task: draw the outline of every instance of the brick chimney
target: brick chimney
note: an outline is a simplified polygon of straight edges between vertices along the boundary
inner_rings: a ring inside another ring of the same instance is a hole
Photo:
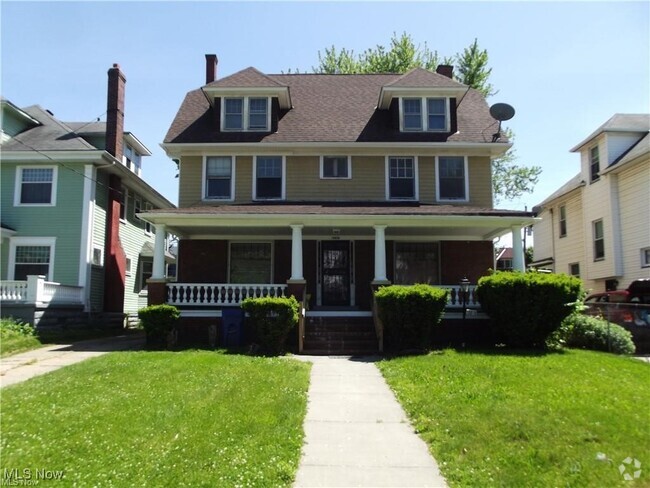
[[[121,162],[123,154],[124,107],[125,95],[125,87],[126,79],[123,73],[121,72],[118,64],[113,64],[113,67],[108,70],[107,118],[106,129],[106,150]]]
[[[218,59],[215,54],[205,54],[206,62],[206,85],[216,80],[217,76],[217,69]]]
[[[436,69],[436,73],[440,74],[447,77],[451,79],[453,79],[453,66],[449,65],[438,65]]]

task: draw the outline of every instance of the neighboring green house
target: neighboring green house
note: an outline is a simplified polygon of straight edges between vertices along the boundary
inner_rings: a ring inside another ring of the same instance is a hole
[[[146,301],[146,281],[151,274],[155,235],[152,226],[136,217],[140,211],[175,207],[141,178],[141,158],[152,154],[132,133],[123,131],[125,78],[115,64],[109,71],[107,122],[73,123],[60,121],[50,112],[38,106],[20,108],[2,98],[1,170],[1,206],[0,295],[3,315],[12,314],[36,323],[50,311],[58,323],[62,321],[62,310],[67,310],[67,316],[121,319],[124,313],[135,313]]]

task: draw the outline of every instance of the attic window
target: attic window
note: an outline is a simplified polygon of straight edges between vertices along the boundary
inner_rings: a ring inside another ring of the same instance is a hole
[[[600,175],[599,174],[600,170],[599,159],[599,152],[598,145],[590,149],[590,182],[594,182],[600,179]]]
[[[448,120],[449,106],[447,98],[438,98],[419,97],[415,98],[400,98],[400,129],[404,132],[420,132],[424,131],[435,132],[444,132],[449,130],[448,125]]]
[[[270,109],[269,111],[270,99],[267,97],[239,97],[237,98],[224,98],[222,113],[222,127],[224,131],[259,131],[264,132],[269,130],[270,124]]]

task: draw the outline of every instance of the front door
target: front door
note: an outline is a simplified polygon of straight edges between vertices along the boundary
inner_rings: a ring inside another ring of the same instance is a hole
[[[322,306],[350,306],[350,245],[349,241],[321,241],[321,251],[320,262],[322,290]]]

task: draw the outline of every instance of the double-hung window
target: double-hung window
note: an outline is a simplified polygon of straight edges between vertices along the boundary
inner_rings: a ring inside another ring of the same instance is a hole
[[[415,158],[411,157],[388,157],[388,199],[399,199],[410,200],[417,199],[416,170]]]
[[[229,131],[269,131],[269,98],[265,97],[238,97],[236,98],[223,98],[223,112],[222,125],[224,130]]]
[[[594,146],[596,147],[591,148],[589,153],[590,163],[590,182],[594,182],[600,179],[599,151],[598,146]]]
[[[53,269],[55,245],[56,238],[52,237],[12,237],[9,242],[9,256],[7,270],[8,279],[22,281],[27,280],[27,276],[32,275],[44,275],[49,282],[53,279]]]
[[[437,196],[438,201],[468,201],[468,195],[467,160],[462,156],[442,156],[437,158]]]
[[[321,159],[321,169],[320,174],[321,178],[329,178],[348,179],[351,177],[350,172],[350,159],[346,156],[323,156]]]
[[[444,131],[448,130],[448,106],[446,98],[432,98],[421,97],[417,98],[401,98],[401,130],[406,132],[437,131]]]
[[[559,237],[565,237],[567,234],[567,226],[566,207],[567,206],[563,205],[559,207]]]
[[[257,156],[255,160],[254,198],[260,200],[266,199],[271,200],[278,200],[284,198],[284,161],[282,156]]]
[[[18,167],[17,169],[15,205],[56,205],[56,189],[57,167]]]
[[[605,255],[604,240],[604,230],[603,223],[602,219],[592,222],[593,236],[594,260],[599,260],[604,259]]]
[[[206,157],[205,162],[205,176],[204,199],[227,200],[232,200],[234,195],[233,161],[231,156],[219,156],[215,157]]]

